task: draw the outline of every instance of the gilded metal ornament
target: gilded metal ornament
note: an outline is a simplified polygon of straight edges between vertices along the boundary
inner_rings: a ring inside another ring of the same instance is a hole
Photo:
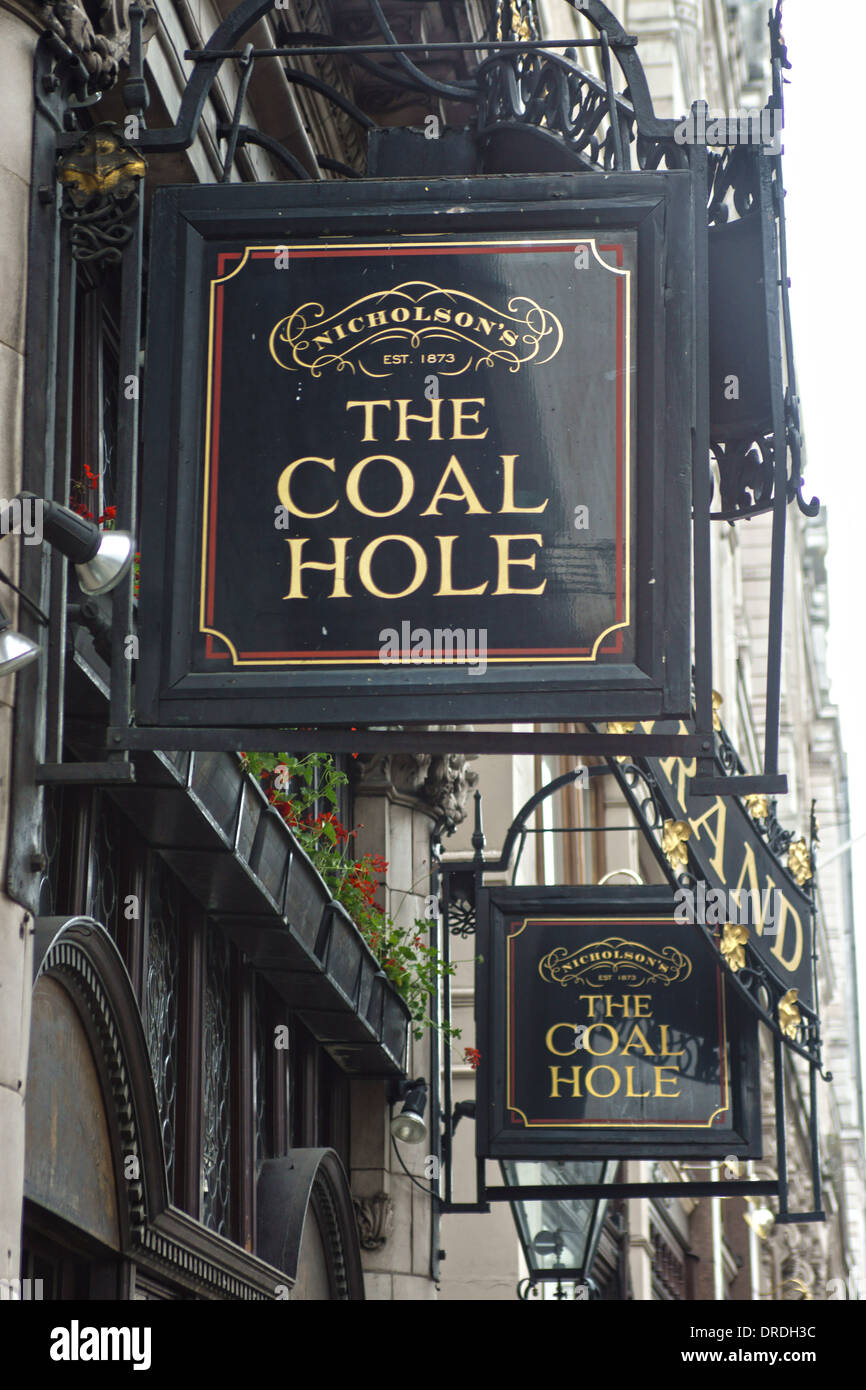
[[[797,1004],[798,992],[797,988],[792,988],[780,999],[777,1010],[779,1025],[784,1035],[792,1040],[796,1038],[802,1023],[801,1015]]]
[[[511,0],[510,8],[511,10],[511,23],[512,33],[515,39],[521,41],[525,41],[532,37],[531,28],[528,19],[521,15],[517,0]]]
[[[713,689],[712,694],[713,722],[713,727],[716,732],[721,732],[722,728],[721,720],[718,712],[723,702],[723,698],[721,694]]]
[[[126,198],[135,191],[135,181],[146,177],[147,167],[142,156],[124,140],[118,128],[111,123],[101,123],[85,133],[75,150],[60,158],[58,165],[58,179],[67,190],[70,198],[77,208],[83,208],[93,198],[108,195],[118,198]]]
[[[787,861],[789,870],[799,886],[803,886],[813,875],[811,856],[805,840],[801,838],[792,842],[789,847]]]
[[[138,207],[137,183],[146,176],[147,166],[141,154],[125,141],[118,128],[112,123],[102,123],[83,134],[75,149],[59,158],[57,176],[66,193],[60,215],[70,227],[70,240],[73,259],[79,262],[97,262],[118,263],[132,234],[131,222]]]
[[[747,810],[754,820],[759,821],[764,821],[768,819],[769,815],[769,807],[768,798],[765,794],[753,793],[745,795],[744,802]]]
[[[663,825],[662,844],[662,850],[672,868],[679,869],[685,869],[688,865],[688,855],[685,842],[690,838],[692,831],[688,822],[681,820],[666,820]]]
[[[730,969],[735,973],[744,967],[746,963],[745,952],[745,945],[749,937],[749,929],[742,925],[727,923],[724,927],[720,949]]]

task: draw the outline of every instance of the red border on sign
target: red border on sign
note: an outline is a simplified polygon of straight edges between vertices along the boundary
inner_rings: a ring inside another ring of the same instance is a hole
[[[698,1120],[623,1120],[611,1121],[588,1117],[575,1120],[563,1120],[561,1116],[556,1118],[542,1117],[527,1117],[528,1125],[561,1129],[593,1128],[616,1129],[640,1128],[645,1129],[670,1129],[674,1128],[707,1129],[707,1124]],[[526,1131],[526,1125],[513,1114],[517,1099],[515,1095],[516,1020],[514,988],[516,972],[514,955],[516,938],[516,933],[508,938],[508,964],[510,1005],[505,1039],[509,1065],[509,1090],[505,1108],[509,1111],[509,1125]],[[720,1058],[719,1103],[713,1115],[722,1124],[731,1107],[730,1087],[726,1083],[727,1067],[726,1050],[727,1042],[724,1024],[721,970],[716,968],[716,992],[718,1041]],[[605,928],[616,925],[635,927],[635,918],[606,917],[597,919]],[[562,918],[533,918],[534,923],[543,925],[562,922]],[[514,1106],[507,1104],[508,1099],[514,1102]]]
[[[214,322],[214,364],[212,394],[212,416],[205,604],[206,626],[216,627],[214,614],[217,524],[224,301],[224,284],[216,286]],[[623,620],[624,602],[623,563],[624,538],[623,513],[624,469],[624,298],[622,278],[616,277],[616,419],[615,442],[616,466],[616,528],[615,539],[616,573],[615,613],[617,623]],[[386,256],[495,255],[543,251],[553,253],[573,253],[573,245],[523,242],[503,246],[407,247],[306,249],[291,252],[298,259]],[[378,658],[378,650],[342,650],[315,651],[238,651],[243,661],[292,659],[314,665],[324,660]],[[551,647],[519,648],[488,648],[489,657],[582,656],[591,654],[590,647]],[[622,654],[624,633],[621,627],[598,652],[599,656]],[[205,652],[206,660],[229,660],[232,653],[215,647],[213,634],[206,633]],[[218,252],[217,275],[222,278],[229,262],[242,259],[242,252]],[[624,263],[622,243],[599,244],[598,251],[615,253],[618,268]],[[249,259],[272,260],[277,250],[252,251]],[[394,666],[430,664],[394,661]]]

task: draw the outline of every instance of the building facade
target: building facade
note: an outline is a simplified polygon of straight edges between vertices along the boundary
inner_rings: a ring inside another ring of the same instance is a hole
[[[237,753],[154,751],[107,756],[106,731],[116,720],[109,657],[138,632],[135,584],[94,603],[56,550],[9,536],[4,596],[14,626],[41,645],[40,660],[1,680],[5,887],[0,904],[0,1279],[41,1281],[46,1299],[512,1299],[526,1273],[511,1211],[440,1217],[442,1067],[452,1069],[455,1101],[473,1099],[474,952],[471,934],[451,935],[455,1040],[410,1025],[403,994],[276,807],[274,779],[253,777]],[[135,59],[131,6],[0,3],[0,200],[4,273],[0,280],[0,492],[9,500],[24,490],[134,530],[138,507],[128,462],[138,457],[139,407],[159,345],[146,337],[149,271],[131,331],[128,245],[141,207],[145,254],[154,189],[175,183],[316,181],[413,173],[392,133],[407,126],[437,136],[469,127],[475,115],[459,92],[477,61],[470,50],[419,57],[423,78],[389,55],[272,57],[220,65],[190,145],[147,155],[146,175],[118,202],[76,204],[69,162],[109,122],[114,156],[136,158],[144,101],[125,83]],[[598,1209],[591,1290],[605,1299],[825,1298],[828,1285],[866,1270],[863,1144],[850,877],[843,856],[821,877],[819,959],[826,1065],[836,1079],[819,1093],[827,1225],[765,1229],[742,1198],[615,1202]],[[407,937],[427,921],[430,947],[444,951],[435,869],[471,851],[470,792],[482,790],[487,844],[498,848],[515,813],[531,794],[567,768],[562,759],[417,753],[337,756],[338,802],[312,796],[308,810],[354,831],[353,857],[376,856],[377,898]],[[828,857],[849,836],[843,752],[823,658],[827,610],[822,523],[796,519],[787,554],[782,758],[793,788],[778,818],[806,834],[814,801]],[[617,17],[636,36],[658,115],[675,117],[700,96],[722,111],[763,102],[768,80],[762,5],[629,0]],[[565,2],[360,7],[340,0],[280,0],[244,39],[263,49],[336,34],[344,43],[471,43],[494,37],[591,37],[591,23]],[[766,636],[767,528],[760,518],[715,534],[714,673],[728,732],[749,770],[758,770]],[[543,803],[515,881],[589,884],[624,871],[650,884],[663,878],[611,778]],[[220,0],[159,0],[143,8],[147,129],[167,129],[180,120],[192,59],[234,8]],[[804,1076],[788,1071],[793,1200],[808,1202]],[[389,1126],[413,1077],[429,1084],[425,1142],[399,1144]],[[454,1132],[454,1195],[471,1200],[475,1136],[468,1116]],[[453,137],[458,173],[508,168],[509,155],[489,140],[483,169],[465,137]],[[679,1165],[629,1162],[628,1180],[690,1175]]]

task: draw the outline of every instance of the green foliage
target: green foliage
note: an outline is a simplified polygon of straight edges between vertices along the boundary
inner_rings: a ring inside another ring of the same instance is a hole
[[[286,754],[247,753],[243,755],[245,769],[256,779],[326,883],[331,895],[348,911],[383,970],[409,1006],[415,1038],[422,1038],[426,1028],[439,1026],[430,1016],[430,1000],[435,996],[438,980],[457,969],[446,963],[435,947],[426,941],[434,922],[417,918],[411,927],[399,927],[375,899],[388,865],[381,855],[368,853],[354,859],[348,851],[357,831],[345,829],[332,809],[314,815],[316,803],[323,801],[337,807],[337,789],[348,781],[345,773],[338,771],[330,754],[311,753],[300,759]],[[461,1035],[447,1020],[440,1027],[447,1040]]]

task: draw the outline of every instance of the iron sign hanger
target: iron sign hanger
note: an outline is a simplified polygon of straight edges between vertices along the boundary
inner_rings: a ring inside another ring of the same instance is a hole
[[[656,118],[636,43],[601,0],[584,0],[579,11],[597,30],[598,38],[539,41],[530,30],[515,36],[509,15],[497,38],[445,45],[451,52],[489,54],[470,77],[452,84],[433,81],[408,55],[438,51],[433,44],[398,42],[377,0],[370,2],[384,43],[341,44],[334,35],[281,32],[284,42],[267,48],[237,47],[251,28],[273,9],[273,0],[241,0],[203,47],[186,54],[195,65],[183,94],[175,126],[149,131],[143,119],[148,100],[143,62],[141,5],[132,4],[129,74],[121,96],[141,128],[131,151],[155,155],[179,152],[194,143],[217,73],[225,60],[241,64],[241,87],[231,120],[219,128],[226,145],[220,177],[227,178],[239,147],[252,140],[272,152],[296,177],[312,177],[277,140],[241,124],[242,100],[257,60],[324,55],[370,66],[372,52],[394,55],[399,73],[373,65],[378,75],[438,97],[476,104],[480,143],[487,149],[494,132],[519,128],[558,146],[566,167],[627,171],[634,141],[640,168],[688,168],[699,188],[711,184],[710,217],[722,218],[731,189],[735,205],[743,206],[742,182],[758,187],[752,198],[762,220],[772,401],[771,444],[754,487],[755,459],[743,473],[743,453],[729,461],[723,448],[715,452],[720,474],[738,467],[744,503],[712,512],[708,387],[709,331],[701,314],[696,355],[697,401],[693,480],[695,732],[673,735],[621,734],[619,746],[633,756],[680,755],[698,758],[692,792],[704,796],[785,792],[788,780],[778,772],[783,577],[786,506],[793,499],[811,516],[818,505],[802,500],[801,449],[788,305],[780,153],[769,158],[759,139],[744,141],[739,121],[719,121],[707,143],[680,143],[676,137],[679,121]],[[416,729],[171,729],[133,725],[131,663],[122,656],[124,636],[134,630],[131,580],[115,593],[107,762],[73,766],[45,760],[37,769],[40,782],[135,779],[129,753],[139,749],[283,749],[354,752],[375,749],[516,753],[526,751],[611,756],[613,735],[446,731],[429,725]],[[718,776],[713,763],[712,718],[710,520],[735,521],[772,509],[771,584],[764,764],[760,776]],[[138,371],[142,270],[142,207],[137,196],[120,215],[130,231],[122,249],[121,378]],[[138,425],[136,407],[120,412],[118,526],[134,527]],[[781,34],[781,2],[770,18],[773,93],[769,110],[782,114],[782,68],[789,66]],[[330,83],[292,69],[287,78],[312,88],[369,129],[374,123]],[[705,303],[708,281],[707,220],[702,197],[695,200],[698,296]],[[583,48],[600,51],[603,81],[578,66],[575,55]],[[82,135],[64,132],[57,136],[57,149],[65,158]],[[625,80],[626,96],[614,91],[611,52]],[[62,710],[49,742],[58,752],[62,742]],[[784,342],[788,388],[783,388],[781,338]],[[706,104],[695,103],[691,118],[706,114]],[[711,144],[725,152],[711,156]]]
[[[724,974],[727,987],[733,987],[772,1035],[777,1177],[773,1179],[690,1182],[606,1183],[565,1186],[486,1186],[485,1159],[476,1159],[476,1201],[453,1202],[453,1090],[450,1064],[444,1067],[442,1095],[442,1167],[445,1194],[437,1196],[441,1212],[490,1212],[490,1202],[551,1199],[599,1200],[609,1198],[646,1198],[677,1195],[697,1197],[713,1196],[778,1197],[779,1206],[776,1224],[802,1224],[823,1220],[817,1104],[817,1079],[833,1080],[823,1071],[818,1011],[801,1006],[799,1028],[802,1041],[784,1030],[775,1014],[784,988],[756,957],[749,943],[745,943],[745,966],[735,972],[708,933],[703,935]],[[433,859],[442,925],[441,951],[447,966],[450,962],[450,937],[474,935],[474,902],[486,874],[508,871],[514,851],[526,833],[526,822],[543,801],[584,776],[622,775],[612,761],[606,766],[576,768],[550,781],[526,801],[507,831],[500,856],[485,860],[480,791],[474,792],[473,858],[442,863],[440,838],[449,825],[442,820],[432,831]],[[809,1137],[813,1210],[805,1212],[791,1212],[788,1176],[785,1081],[785,1050],[801,1056],[809,1065]],[[639,801],[633,795],[628,801],[640,830],[658,853],[649,817],[641,813]],[[671,886],[695,881],[690,875],[678,876],[670,863],[659,858]],[[443,1016],[450,1019],[450,975],[444,974],[442,988]],[[811,880],[813,961],[815,945],[815,882]],[[563,1272],[563,1277],[580,1277],[580,1271]],[[816,826],[812,816],[812,845],[814,849]],[[597,828],[573,827],[576,832]]]

